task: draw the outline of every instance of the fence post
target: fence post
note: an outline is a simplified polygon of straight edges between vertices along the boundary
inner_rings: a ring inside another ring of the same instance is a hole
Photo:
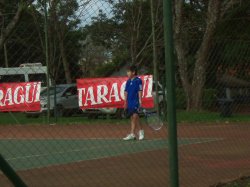
[[[155,24],[154,7],[153,0],[150,0],[151,19],[152,29],[152,38],[153,54],[153,72],[154,78],[153,76],[154,81],[155,91],[156,95],[154,105],[155,103],[157,114],[160,115],[159,112],[160,111],[159,106],[159,97],[158,82],[159,78],[158,73],[158,64],[157,59],[158,61],[157,54],[156,37],[155,28]]]
[[[176,111],[176,107],[175,84],[175,76],[174,55],[173,32],[172,0],[165,0],[163,1],[164,23],[164,31],[165,53],[165,66],[166,76],[167,98],[167,110],[168,114],[167,117],[168,125],[169,147],[169,162],[170,182],[170,187],[178,187],[179,185],[178,166],[178,155],[177,134]]]
[[[44,22],[45,26],[44,24],[45,40],[45,56],[47,71],[47,77],[46,75],[47,79],[46,78],[47,86],[47,109],[48,107],[47,112],[47,123],[50,124],[50,95],[49,91],[50,87],[50,73],[49,66],[50,68],[49,64],[48,43],[48,19],[47,4],[47,0],[45,0],[44,3]]]
[[[0,168],[2,171],[6,176],[12,183],[14,186],[19,187],[27,187],[27,186],[17,174],[11,167],[1,154],[0,155]]]

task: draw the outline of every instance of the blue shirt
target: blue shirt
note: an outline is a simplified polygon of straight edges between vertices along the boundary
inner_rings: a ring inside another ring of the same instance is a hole
[[[125,88],[125,90],[127,93],[127,101],[128,109],[135,109],[139,108],[139,91],[142,91],[142,80],[140,78],[136,77],[135,78],[127,80]]]

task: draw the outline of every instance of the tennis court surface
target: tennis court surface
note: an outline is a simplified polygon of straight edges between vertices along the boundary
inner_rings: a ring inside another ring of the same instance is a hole
[[[111,157],[142,152],[157,150],[162,149],[167,149],[168,145],[167,139],[156,139],[140,141],[125,141],[118,139],[50,139],[9,139],[5,140],[1,140],[1,145],[0,150],[7,160],[14,168],[18,170],[38,168],[54,165],[64,164],[82,161],[106,158]],[[179,139],[179,146],[186,145],[204,143],[215,141],[217,139],[207,138],[202,138],[192,139],[186,138],[188,139]],[[5,147],[11,147],[11,150],[6,150]]]
[[[41,125],[2,126],[0,130],[0,149],[2,154],[29,186],[147,186],[167,186],[168,182],[168,152],[167,129],[165,128],[159,131],[146,130],[147,139],[143,141],[130,141],[126,142],[121,140],[129,128],[129,125],[117,125],[101,124],[99,125],[57,125],[53,126]],[[181,186],[208,186],[220,181],[234,178],[240,175],[245,175],[250,174],[250,154],[249,127],[243,124],[219,125],[207,124],[201,125],[181,124],[178,131],[179,137],[178,141],[180,157],[179,155]],[[11,186],[7,179],[1,173],[0,180],[1,186]]]

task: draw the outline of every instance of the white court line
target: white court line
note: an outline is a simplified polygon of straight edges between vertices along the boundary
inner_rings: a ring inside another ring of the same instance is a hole
[[[79,152],[87,150],[91,150],[103,148],[111,148],[119,146],[131,146],[131,145],[128,141],[127,144],[120,144],[105,146],[104,145],[100,146],[89,147],[81,149],[74,149],[66,151],[62,151],[52,152],[45,154],[39,154],[23,156],[18,157],[14,157],[6,159],[8,161],[22,159],[32,158],[49,156],[53,155],[71,153],[75,152]],[[184,143],[177,146],[180,147],[187,145],[191,145],[200,144],[217,141],[222,140],[224,139],[222,139],[216,138],[218,139],[211,139],[203,140],[196,142],[192,142]],[[163,145],[163,146],[159,148],[155,148],[148,150],[128,153],[128,154],[135,153],[137,153],[151,151],[166,148],[168,148],[168,146]],[[151,140],[146,140],[143,142],[147,141],[150,142],[162,140],[167,140],[165,139],[155,139]],[[82,161],[87,160],[92,160],[96,158],[92,158],[90,159],[85,159]],[[107,157],[96,157],[99,159],[105,158]],[[136,142],[133,143],[142,143],[138,141]],[[123,155],[118,153],[117,155]],[[109,157],[113,157],[113,154],[112,156]],[[190,139],[185,139],[188,140]],[[126,143],[125,141],[124,143]]]
[[[22,140],[20,141],[25,140],[32,140],[30,141],[37,140],[122,140],[122,138],[84,138],[86,137],[80,138],[63,138],[58,137],[54,138],[0,138],[0,142],[2,140]],[[158,138],[157,140],[161,139],[164,140],[164,138]],[[150,140],[149,138],[148,140]],[[155,138],[154,140],[156,140]]]
[[[39,154],[23,156],[10,158],[6,159],[7,161],[14,160],[30,158],[35,157],[40,157],[53,155],[58,154],[63,154],[67,153],[80,152],[86,150],[91,150],[103,148],[111,148],[119,146],[131,146],[132,141],[131,143],[131,140],[130,143],[129,142],[127,141],[127,144],[123,144],[126,142],[121,140],[121,142],[122,142],[124,143],[122,144],[111,145],[107,146],[103,146],[105,145],[99,146],[94,146],[81,149],[74,149],[66,151],[51,152],[46,154]],[[149,142],[158,141],[162,139],[154,139],[152,140],[145,140],[144,142]],[[138,141],[137,141],[133,142],[134,143],[138,143],[137,144],[141,143]],[[163,138],[162,140],[164,140]]]
[[[75,141],[80,140],[105,140],[103,141],[108,140],[118,140],[125,141],[121,138],[83,138],[85,137],[81,138],[63,138],[57,137],[55,138],[0,138],[0,141],[11,140],[21,140],[19,141],[25,140],[29,140],[33,141],[38,140],[38,141],[43,140],[73,140],[71,141],[77,140]],[[198,137],[196,138],[179,138],[179,140],[201,140],[199,139],[206,140],[220,140],[224,138],[219,138],[203,137]],[[164,140],[168,140],[168,138],[155,138],[153,139],[146,139],[143,141],[149,141]]]
[[[157,150],[161,150],[166,148],[167,150],[168,146],[162,146],[164,147],[154,149],[139,151],[133,151],[129,153],[123,153],[125,154],[119,153],[118,153],[110,155],[98,157],[94,157],[81,160],[76,160],[72,162],[61,163],[45,165],[45,166],[32,167],[30,168],[20,169],[17,171],[25,171],[33,169],[39,169],[47,167],[59,166],[74,163],[78,163],[84,161],[96,160],[103,159],[111,158],[123,155],[132,155],[140,153],[156,151]],[[189,145],[193,145],[207,143],[223,140],[223,138],[214,138],[216,139],[212,139],[204,141],[196,142],[192,143],[192,142],[185,144],[178,145],[178,147],[186,146]],[[42,156],[42,154],[40,155],[29,155],[29,158],[34,157]],[[62,154],[67,153],[60,151],[63,152],[59,154]],[[76,152],[77,152],[77,149],[73,151]],[[80,151],[84,149],[78,149]],[[191,139],[195,139],[197,138],[193,138]],[[21,158],[20,156],[19,160]],[[162,139],[165,140],[167,139]],[[92,147],[95,148],[97,147]],[[9,160],[8,158],[7,161]],[[187,137],[186,139],[188,139]],[[68,152],[70,152],[69,150]],[[13,159],[14,161],[14,158]]]

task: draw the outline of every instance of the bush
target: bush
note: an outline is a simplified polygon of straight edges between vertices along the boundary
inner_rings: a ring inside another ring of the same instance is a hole
[[[203,93],[202,106],[204,110],[206,110],[210,109],[214,107],[216,102],[216,97],[215,97],[217,90],[215,89],[205,89]],[[181,109],[186,109],[187,102],[186,99],[185,93],[183,89],[181,88],[177,88],[176,91],[176,108],[180,110]]]
[[[109,75],[113,72],[117,65],[118,64],[116,64],[113,62],[108,62],[110,63],[100,65],[95,71],[96,78],[97,77],[105,77]]]
[[[203,93],[203,97],[202,106],[204,110],[213,108],[216,104],[216,96],[217,90],[215,89],[205,89]]]
[[[177,88],[176,91],[176,108],[179,109],[185,109],[186,107],[187,102],[186,99],[185,93],[183,89],[181,88]]]

